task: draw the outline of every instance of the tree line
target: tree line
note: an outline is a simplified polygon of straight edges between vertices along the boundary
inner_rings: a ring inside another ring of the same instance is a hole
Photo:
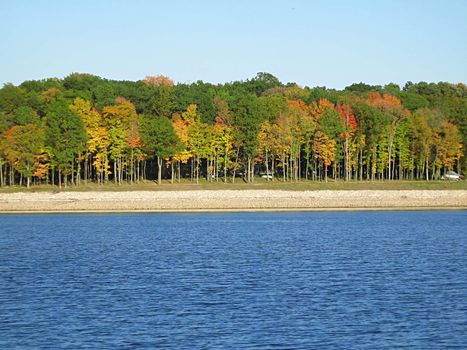
[[[150,76],[138,82],[109,80],[88,74],[74,73],[62,79],[54,78],[26,81],[19,85],[5,84],[0,91],[0,186],[43,184],[63,186],[91,181],[101,184],[112,182],[117,184],[166,179],[173,183],[182,179],[232,182],[240,180],[251,182],[260,174],[269,181],[327,181],[331,179],[357,180],[438,179],[447,170],[462,171],[465,167],[467,124],[467,90],[464,84],[409,82],[402,88],[395,84],[376,86],[360,83],[351,85],[340,91],[323,87],[303,88],[294,83],[283,84],[270,73],[259,73],[252,79],[222,84],[211,84],[200,81],[189,84],[176,84],[166,76]]]

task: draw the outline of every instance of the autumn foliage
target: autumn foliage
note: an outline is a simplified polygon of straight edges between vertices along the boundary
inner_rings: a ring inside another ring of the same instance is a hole
[[[325,88],[302,88],[295,84],[284,85],[270,74],[260,73],[252,80],[215,85],[199,82],[192,84],[175,84],[168,76],[148,76],[140,82],[113,82],[88,74],[74,73],[62,80],[28,81],[19,86],[5,85],[0,91],[0,185],[52,183],[59,186],[76,185],[90,181],[102,184],[113,182],[117,184],[168,179],[172,182],[188,179],[197,183],[202,177],[207,181],[258,181],[258,174],[268,181],[333,180],[419,179],[436,180],[447,170],[462,171],[465,148],[465,125],[460,122],[465,114],[467,88],[463,85],[409,85],[397,94],[390,93],[385,88],[356,84],[343,91],[329,90]],[[391,91],[399,91],[391,84]]]

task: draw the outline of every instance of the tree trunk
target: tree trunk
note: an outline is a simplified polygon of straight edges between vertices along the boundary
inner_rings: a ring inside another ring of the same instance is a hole
[[[349,181],[349,159],[348,140],[348,136],[346,136],[344,148],[344,161],[345,181]]]
[[[284,183],[287,179],[286,180],[286,175],[287,169],[285,161],[285,152],[282,152],[282,177],[284,181]]]
[[[200,167],[199,162],[199,158],[200,157],[196,156],[195,163],[195,168],[196,180],[196,184],[200,183],[199,182],[199,169]]]
[[[227,166],[228,162],[227,164],[228,158],[227,160],[228,154],[228,150],[226,146],[224,156],[224,183],[227,183]]]
[[[376,147],[374,147],[373,150],[372,160],[371,173],[371,181],[373,181],[375,180],[376,166]]]
[[[83,179],[85,183],[87,183],[88,175],[88,154],[85,154],[84,163],[84,171],[83,175],[84,179]]]
[[[194,176],[194,156],[190,158],[190,181],[193,182]]]
[[[425,170],[426,178],[427,182],[429,179],[429,168],[428,157],[426,160]]]
[[[266,172],[266,177],[267,181],[271,180],[269,178],[269,168],[268,155],[268,151],[266,150],[265,158]]]
[[[173,165],[174,160],[172,158],[171,165],[171,184],[175,183],[174,182],[174,163]]]
[[[160,185],[162,181],[162,165],[163,161],[162,157],[158,156],[157,156],[158,174],[158,185]]]
[[[114,163],[114,183],[117,184],[118,182],[117,167],[117,161],[115,158]]]
[[[134,163],[134,150],[135,149],[131,148],[131,158],[130,163],[131,161],[130,170],[130,183],[133,184],[134,180],[134,172],[135,168]]]
[[[79,185],[80,185],[81,179],[81,163],[78,159],[77,165],[76,180],[76,184]]]
[[[181,162],[179,161],[177,162],[178,168],[177,166],[178,170],[178,183],[180,183],[181,179]]]
[[[75,180],[74,171],[74,160],[72,160],[71,163],[71,184],[73,185]]]
[[[238,146],[237,149],[235,162],[232,178],[232,183],[236,182],[235,181],[236,170],[238,165],[238,161],[240,148]]]
[[[301,179],[302,166],[301,162],[301,158],[300,145],[299,148],[297,156],[297,161],[298,165],[297,168],[297,181],[300,181]]]
[[[271,156],[271,180],[274,181],[275,173],[275,156],[273,153]]]
[[[359,180],[362,181],[363,181],[363,152],[361,148],[359,150],[359,159],[358,163],[359,171]]]
[[[254,182],[254,175],[255,165],[254,156],[251,160],[250,167],[251,165],[251,182]]]

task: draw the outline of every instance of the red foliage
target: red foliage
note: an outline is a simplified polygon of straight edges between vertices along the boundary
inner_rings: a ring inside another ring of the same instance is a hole
[[[146,78],[142,81],[148,85],[152,85],[156,86],[165,85],[170,87],[174,86],[174,84],[173,80],[166,76],[160,75],[156,76],[146,76]]]
[[[131,102],[129,100],[123,97],[119,96],[117,98],[116,96],[115,102],[119,104],[120,104]]]
[[[293,108],[297,108],[304,109],[308,107],[303,101],[299,100],[291,100],[289,101],[288,102],[288,106]]]
[[[220,117],[221,116],[216,116],[215,119],[216,124],[224,124],[225,122],[224,118]]]
[[[388,110],[397,108],[401,108],[401,101],[396,97],[389,94],[384,94],[382,95],[376,92],[371,92],[373,93],[369,93],[367,100],[369,104],[375,107],[382,109],[388,109]]]
[[[337,104],[336,107],[336,111],[343,117],[344,125],[344,126],[346,130],[345,134],[349,135],[349,136],[353,134],[357,129],[358,128],[358,124],[354,114],[351,108],[346,104]]]

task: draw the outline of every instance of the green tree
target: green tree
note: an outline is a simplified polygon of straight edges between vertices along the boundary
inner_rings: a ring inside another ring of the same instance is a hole
[[[175,133],[172,123],[168,118],[161,116],[152,116],[144,115],[141,119],[141,135],[143,143],[147,148],[157,159],[157,163],[158,167],[157,171],[158,177],[158,184],[161,184],[162,178],[162,172],[163,160],[164,158],[173,156],[179,151],[179,139]]]
[[[18,125],[24,125],[34,123],[37,119],[37,113],[30,107],[26,106],[22,106],[15,109],[14,114],[14,122]]]
[[[61,188],[62,182],[62,175],[64,175],[65,183],[67,187],[67,177],[71,174],[73,180],[75,161],[86,149],[87,136],[83,122],[77,114],[70,109],[64,99],[53,103],[48,107],[46,123],[46,141],[52,156],[52,167],[57,166],[59,178],[58,184]]]
[[[236,127],[236,137],[242,145],[244,153],[247,159],[246,173],[248,182],[252,182],[254,178],[254,160],[257,153],[258,143],[258,134],[260,130],[260,126],[264,119],[264,111],[261,110],[256,97],[249,95],[251,96],[243,96],[233,104],[232,109],[234,117],[234,123]]]

